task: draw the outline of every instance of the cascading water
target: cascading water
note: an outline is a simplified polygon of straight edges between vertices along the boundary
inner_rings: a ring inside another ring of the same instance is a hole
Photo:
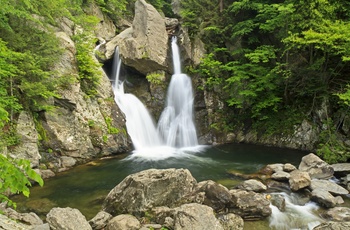
[[[123,83],[119,79],[120,68],[121,64],[118,47],[115,49],[112,77],[112,85],[115,96],[115,100],[119,107],[125,115],[127,130],[135,148],[134,155],[155,159],[162,159],[175,156],[179,149],[191,147],[193,151],[199,151],[196,131],[193,119],[193,96],[191,80],[187,75],[181,73],[180,57],[176,37],[172,39],[172,47],[174,71],[169,87],[167,97],[166,107],[162,113],[157,128],[151,116],[146,108],[138,98],[132,94],[124,93]]]

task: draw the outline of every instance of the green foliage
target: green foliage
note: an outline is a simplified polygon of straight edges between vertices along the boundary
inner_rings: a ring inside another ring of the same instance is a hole
[[[318,149],[317,148],[316,154],[330,164],[340,162],[346,162],[350,157],[350,148],[344,146],[341,140],[337,135],[338,135],[331,119],[328,119],[324,125],[325,129],[321,132],[320,137]]]
[[[117,128],[113,127],[112,121],[113,122],[112,118],[108,117],[105,117],[105,121],[107,125],[108,133],[111,134],[117,134],[121,131]]]
[[[28,160],[18,159],[14,159],[8,156],[0,154],[0,167],[1,171],[0,178],[0,202],[8,202],[8,205],[16,207],[16,203],[12,202],[8,195],[9,193],[14,194],[22,194],[27,197],[29,196],[30,192],[29,187],[31,186],[31,182],[28,180],[32,180],[39,183],[40,186],[43,186],[43,181],[39,174],[38,174],[32,169]]]
[[[148,81],[149,82],[153,84],[159,85],[163,82],[164,74],[162,73],[155,72],[153,73],[147,74],[146,78]]]

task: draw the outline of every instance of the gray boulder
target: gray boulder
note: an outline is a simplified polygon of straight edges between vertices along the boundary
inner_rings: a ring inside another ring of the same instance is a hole
[[[308,172],[311,178],[322,179],[328,179],[332,177],[334,173],[334,171],[333,167],[314,154],[312,153],[311,153],[303,157],[298,169],[302,171]]]
[[[229,207],[228,211],[236,214],[240,216],[245,220],[256,220],[263,219],[271,215],[270,201],[266,197],[266,195],[253,192],[254,191],[246,191],[237,189],[239,190],[230,190],[232,197],[232,206]]]
[[[317,189],[321,189],[329,192],[332,194],[341,195],[345,195],[349,194],[349,192],[348,190],[333,182],[332,181],[324,180],[313,179],[311,182],[310,188],[313,190]]]
[[[106,227],[106,230],[139,230],[141,226],[141,225],[138,219],[135,217],[131,215],[127,214],[121,214],[123,215],[119,215],[111,219],[108,223]]]
[[[113,216],[107,212],[101,211],[99,212],[98,212],[94,218],[89,221],[89,223],[94,230],[97,230],[102,229],[106,226],[110,219],[112,219]]]
[[[247,191],[251,191],[258,192],[266,191],[267,187],[261,182],[257,180],[253,179],[249,179],[249,180],[244,181],[236,187],[239,189],[242,189]]]
[[[198,183],[195,187],[192,193],[187,197],[183,200],[187,203],[191,203],[193,202],[203,204],[208,206],[212,208],[216,211],[219,211],[224,209],[230,204],[231,200],[231,195],[228,189],[222,185],[210,180],[206,181],[203,181]]]
[[[135,4],[135,15],[132,27],[125,30],[106,44],[106,51],[105,55],[107,59],[111,58],[114,52],[116,46],[118,46],[123,63],[134,68],[145,75],[150,72],[153,72],[159,70],[167,70],[168,35],[166,29],[165,20],[153,6],[149,4],[144,0],[137,0]]]
[[[239,216],[235,214],[231,213],[226,213],[228,214],[221,214],[217,217],[221,224],[225,230],[243,230],[244,224],[244,223],[243,219]]]
[[[173,215],[174,223],[174,229],[179,230],[189,230],[187,229],[196,230],[201,230],[205,229],[216,230],[222,230],[224,229],[217,218],[215,216],[212,208],[208,207],[209,206],[193,203],[191,204],[185,204],[175,209],[174,216]]]
[[[86,219],[81,213],[78,209],[73,209],[68,207],[66,208],[55,208],[51,209],[49,213],[47,214],[46,219],[50,226],[50,230],[60,230],[64,229],[65,230],[92,230],[91,226],[89,224]]]
[[[118,214],[127,213],[136,214],[158,206],[174,206],[184,196],[189,194],[197,183],[195,179],[187,169],[166,169],[160,170],[154,169],[150,169],[137,173],[128,176],[114,188],[110,192],[107,196],[103,204],[103,210],[112,214]]]
[[[320,189],[316,189],[312,191],[311,195],[311,199],[323,206],[327,208],[332,208],[336,206],[337,204],[337,199],[331,194],[327,191]]]
[[[304,188],[308,187],[311,183],[311,179],[308,172],[304,172],[299,170],[295,170],[290,173],[289,183],[292,191],[297,191]]]

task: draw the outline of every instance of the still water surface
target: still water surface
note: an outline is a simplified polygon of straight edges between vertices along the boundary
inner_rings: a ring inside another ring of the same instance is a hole
[[[94,164],[80,165],[68,171],[57,174],[57,176],[46,181],[44,187],[35,186],[31,190],[30,198],[16,197],[14,199],[17,203],[19,211],[33,211],[44,215],[53,207],[70,207],[79,209],[85,215],[88,220],[95,216],[100,209],[104,198],[108,192],[127,176],[140,171],[151,168],[163,169],[168,168],[184,168],[189,169],[198,182],[209,179],[221,183],[229,188],[239,182],[228,172],[254,173],[267,164],[276,163],[291,163],[296,166],[298,166],[302,157],[308,153],[306,152],[294,150],[243,144],[228,144],[230,145],[212,146],[208,146],[202,153],[188,154],[182,155],[180,158],[174,157],[163,160],[154,161],[150,160],[130,159],[131,153],[122,155],[112,158],[95,161]]]

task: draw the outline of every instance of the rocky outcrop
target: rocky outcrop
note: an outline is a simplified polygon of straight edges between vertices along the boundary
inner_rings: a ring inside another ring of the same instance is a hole
[[[170,169],[162,170],[150,169],[134,174],[130,175],[117,185],[107,196],[103,204],[103,210],[112,214],[131,213],[136,214],[150,209],[154,207],[166,205],[170,207],[175,205],[185,195],[191,192],[197,182],[196,181],[187,169]]]
[[[89,224],[86,219],[81,213],[79,210],[70,208],[53,208],[47,215],[46,219],[50,226],[50,229],[55,230],[59,230],[63,229],[68,230],[74,230],[78,229],[87,230],[92,230],[91,226]]]
[[[16,131],[20,139],[20,143],[12,149],[10,154],[15,158],[28,159],[31,163],[31,167],[38,167],[41,156],[39,153],[38,143],[39,139],[39,135],[35,127],[35,124],[32,116],[26,111],[22,111],[19,116],[17,123]]]
[[[106,59],[110,59],[114,52],[116,46],[118,46],[120,54],[124,64],[134,68],[145,75],[158,70],[167,70],[168,35],[166,31],[165,20],[152,5],[148,4],[145,0],[138,0],[135,4],[135,15],[132,27],[125,30],[110,41],[105,46],[106,51],[105,54]]]

